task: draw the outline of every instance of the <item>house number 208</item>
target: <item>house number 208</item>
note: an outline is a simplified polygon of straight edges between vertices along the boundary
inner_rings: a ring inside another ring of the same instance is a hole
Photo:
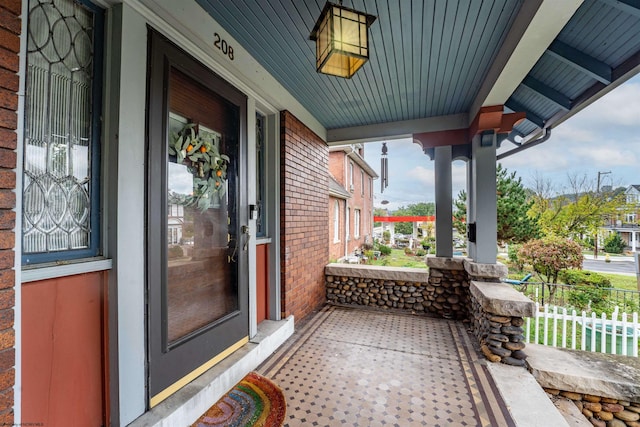
[[[234,52],[233,47],[228,44],[226,40],[221,37],[219,33],[215,32],[217,33],[214,33],[214,46],[220,50],[224,55],[228,56],[230,60],[234,60]]]

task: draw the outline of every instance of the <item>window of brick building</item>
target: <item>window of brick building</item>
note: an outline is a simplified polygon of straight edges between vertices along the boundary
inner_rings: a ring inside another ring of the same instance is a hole
[[[361,232],[360,225],[361,227],[360,220],[361,216],[360,213],[361,213],[360,209],[355,209],[354,212],[354,236],[356,239],[360,237]]]

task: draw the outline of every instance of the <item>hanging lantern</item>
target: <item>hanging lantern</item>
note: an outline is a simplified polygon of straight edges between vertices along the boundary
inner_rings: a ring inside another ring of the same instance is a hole
[[[316,42],[316,62],[317,72],[347,78],[351,78],[356,72],[369,58],[368,27],[376,20],[375,16],[344,7],[341,0],[340,5],[327,2],[310,35],[310,39]]]

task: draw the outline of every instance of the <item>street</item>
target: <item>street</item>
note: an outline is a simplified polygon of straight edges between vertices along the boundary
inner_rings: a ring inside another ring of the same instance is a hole
[[[603,255],[601,258],[596,260],[584,258],[583,263],[583,269],[598,272],[622,274],[627,275],[635,275],[636,273],[634,261],[619,261],[605,262]]]

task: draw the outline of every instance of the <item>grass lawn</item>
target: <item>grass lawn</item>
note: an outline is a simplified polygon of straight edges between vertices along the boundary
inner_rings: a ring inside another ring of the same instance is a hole
[[[619,289],[632,290],[638,291],[638,286],[636,276],[632,276],[616,274],[612,273],[598,273],[606,277],[611,281],[611,287]]]
[[[390,255],[381,257],[377,260],[369,260],[368,264],[372,265],[394,267],[428,268],[423,257],[419,257],[412,255],[406,255],[402,249],[393,249]]]

